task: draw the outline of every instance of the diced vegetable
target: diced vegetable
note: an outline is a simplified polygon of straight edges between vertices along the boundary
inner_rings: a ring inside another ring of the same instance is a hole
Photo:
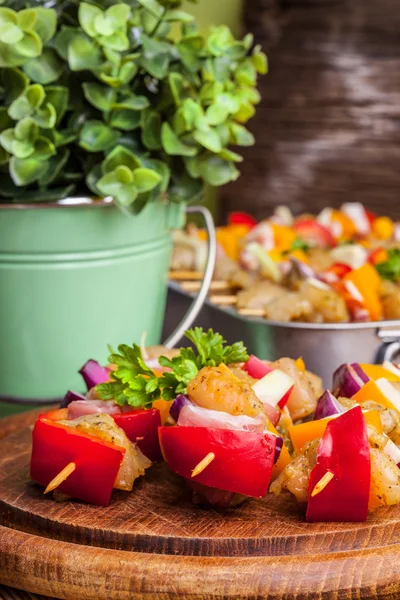
[[[379,297],[379,292],[381,281],[376,270],[370,263],[366,263],[362,267],[353,270],[345,276],[342,281],[348,293],[357,306],[359,306],[367,311],[371,320],[378,320],[382,319],[382,304]],[[352,304],[348,307],[352,310]]]
[[[329,422],[318,448],[317,463],[311,473],[309,485],[310,494],[307,507],[306,518],[308,522],[329,521],[361,522],[367,520],[371,477],[371,469],[370,452],[366,424],[360,407],[355,407]]]
[[[310,245],[322,247],[335,247],[336,242],[329,229],[320,224],[319,222],[313,219],[306,219],[295,222],[294,229],[298,237]]]
[[[307,443],[320,438],[324,434],[328,422],[341,416],[338,414],[326,418],[307,422],[292,426],[288,430],[295,452],[298,454],[306,443]],[[382,433],[382,425],[379,410],[368,410],[363,413],[366,423],[372,426],[378,433]]]
[[[367,383],[353,396],[353,400],[359,403],[369,400],[371,400],[388,408],[393,408],[400,412],[400,392],[386,379],[382,378],[375,381],[372,380]]]
[[[158,429],[161,424],[160,413],[158,410],[154,409],[142,409],[132,410],[119,414],[113,415],[114,422],[126,433],[128,439],[137,444],[143,454],[153,462],[161,460],[162,456],[159,443],[158,434]]]
[[[385,216],[380,216],[382,217],[377,217],[374,221],[372,225],[372,233],[379,239],[384,240],[388,240],[392,238],[394,233],[394,225],[393,220]]]
[[[54,421],[55,414],[41,415],[36,421],[32,436],[32,452],[30,472],[32,479],[46,487],[69,463],[74,463],[77,468],[57,487],[61,492],[78,499],[94,504],[107,506],[126,450],[117,446]]]
[[[238,212],[233,212],[228,215],[228,222],[231,226],[233,224],[238,225],[238,224],[242,225],[246,225],[250,228],[254,227],[257,223],[256,219],[247,213],[236,211]]]
[[[278,406],[282,409],[288,400],[295,383],[294,379],[279,369],[273,369],[266,375],[252,386],[255,393],[264,405],[268,404],[274,407]]]
[[[84,380],[88,390],[97,385],[109,381],[110,377],[109,371],[106,368],[101,366],[97,361],[93,360],[88,360],[79,371],[82,376]]]
[[[342,205],[341,210],[353,223],[355,227],[358,234],[365,236],[369,234],[371,229],[371,223],[368,215],[366,210],[362,204],[358,202],[354,202],[352,203],[346,203]]]
[[[367,250],[359,244],[346,244],[335,248],[331,251],[331,255],[334,260],[338,263],[343,264],[347,266],[351,269],[357,269],[363,266],[367,261]]]
[[[364,373],[363,375],[361,372],[355,365],[343,364],[333,373],[333,383],[332,388],[335,395],[350,398],[361,389],[368,379],[368,376]]]
[[[184,406],[193,404],[187,395],[181,394],[179,394],[175,399],[170,407],[169,413],[174,420],[178,422],[179,415],[181,410]]]
[[[348,273],[351,271],[351,267],[345,264],[341,263],[336,263],[324,271],[321,275],[321,277],[326,283],[331,284],[338,282],[341,279]]]
[[[361,364],[360,366],[367,375],[372,379],[376,380],[382,378],[388,379],[389,381],[400,382],[400,370],[391,363],[384,361],[383,365],[369,364]]]
[[[317,420],[336,415],[340,414],[344,412],[344,408],[338,401],[334,395],[327,389],[320,397],[317,402],[316,409],[314,415],[314,420]]]
[[[389,438],[388,439],[384,447],[384,452],[390,456],[396,464],[396,465],[400,467],[400,450],[396,444]]]
[[[86,401],[86,397],[78,392],[72,391],[73,390],[68,390],[63,399],[60,405],[61,408],[66,408],[72,402],[80,400],[82,401]]]
[[[226,412],[219,410],[215,410],[201,407],[194,404],[190,404],[183,407],[180,412],[179,417],[177,422],[178,426],[193,427],[203,427],[219,429],[227,429],[241,431],[263,432],[266,427],[266,419],[265,415],[260,414],[254,417],[243,415],[232,415]]]
[[[262,360],[251,354],[249,358],[245,363],[242,368],[254,379],[260,379],[266,375],[273,370],[273,369]]]
[[[247,247],[247,251],[255,258],[258,260],[260,267],[261,272],[268,278],[275,282],[279,282],[282,278],[281,272],[277,264],[269,255],[259,243],[255,242],[250,242]]]
[[[190,480],[196,467],[207,457],[207,466],[194,476],[195,480],[210,487],[255,497],[262,497],[267,493],[275,457],[276,437],[269,434],[206,428],[200,427],[161,427],[159,431],[160,443],[165,461],[174,472]]]

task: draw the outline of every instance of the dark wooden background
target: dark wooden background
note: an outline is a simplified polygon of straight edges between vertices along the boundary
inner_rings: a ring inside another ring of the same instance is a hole
[[[259,218],[268,215],[275,204],[287,203],[296,212],[320,209],[325,206],[338,206],[344,201],[361,201],[374,210],[390,213],[400,218],[400,0],[317,0],[311,1],[247,0],[245,15],[246,29],[255,33],[256,43],[261,43],[269,56],[270,72],[261,81],[262,102],[249,127],[256,136],[256,146],[244,150],[245,161],[241,164],[242,178],[222,190],[223,211],[247,209]]]

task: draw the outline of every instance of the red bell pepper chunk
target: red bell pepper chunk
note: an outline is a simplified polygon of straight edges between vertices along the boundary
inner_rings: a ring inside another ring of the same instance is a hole
[[[251,355],[242,368],[244,370],[252,377],[255,379],[262,379],[266,375],[273,370],[270,366],[256,356]],[[266,403],[264,403],[264,409],[269,419],[274,426],[278,423],[281,415],[280,411],[273,406]],[[289,398],[291,390],[279,403],[280,408],[283,408]]]
[[[242,369],[246,371],[249,375],[255,379],[261,379],[266,375],[273,370],[270,366],[268,366],[265,362],[251,354],[249,358],[243,366]]]
[[[347,274],[352,270],[350,266],[346,264],[342,263],[336,263],[324,271],[322,277],[325,282],[331,284],[336,282],[343,278]]]
[[[370,211],[366,209],[365,210],[366,215],[372,229],[372,226],[377,217],[377,215],[371,211]]]
[[[229,225],[246,225],[251,228],[255,226],[257,222],[252,216],[245,212],[241,212],[237,211],[238,212],[233,212],[228,215],[228,221]]]
[[[54,419],[56,410],[47,419],[46,414],[39,416],[35,424],[33,432],[33,441],[30,472],[32,479],[45,487],[71,462],[76,463],[76,469],[58,488],[61,492],[89,503],[104,506],[108,505],[116,478],[125,453],[125,449],[109,443],[90,435],[85,434],[65,425],[59,424]]]
[[[125,433],[132,442],[136,443],[145,456],[154,462],[162,459],[162,455],[159,442],[158,433],[158,429],[161,424],[160,411],[157,409],[140,409],[125,412],[120,414],[112,415],[115,422]]]
[[[332,247],[336,246],[336,242],[330,231],[316,220],[310,219],[306,219],[295,222],[294,229],[299,238],[301,238],[304,242],[321,247]]]
[[[341,522],[359,522],[367,520],[371,476],[370,469],[370,451],[365,420],[360,405],[329,422],[319,444],[316,465],[311,473],[309,485],[310,494],[308,502],[306,517],[308,522],[328,521]],[[318,491],[314,488],[328,472],[334,476],[318,494],[312,495],[313,490]]]
[[[276,437],[270,434],[199,427],[186,427],[175,426],[159,428],[160,443],[165,461],[174,472],[192,481],[192,471],[209,453],[214,453],[215,457],[205,469],[193,478],[193,480],[210,487],[255,497],[262,497],[267,493],[273,468],[275,455]]]

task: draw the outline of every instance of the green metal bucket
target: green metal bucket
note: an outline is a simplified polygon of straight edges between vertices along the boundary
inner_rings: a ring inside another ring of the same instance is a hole
[[[62,397],[67,389],[82,389],[82,383],[77,371],[88,358],[106,361],[108,344],[116,348],[120,343],[138,342],[145,331],[147,345],[159,344],[165,309],[168,271],[172,245],[170,230],[183,224],[184,208],[161,201],[148,204],[138,215],[128,216],[106,200],[97,202],[86,199],[74,199],[60,204],[32,206],[0,205],[0,399],[28,402],[48,401]]]

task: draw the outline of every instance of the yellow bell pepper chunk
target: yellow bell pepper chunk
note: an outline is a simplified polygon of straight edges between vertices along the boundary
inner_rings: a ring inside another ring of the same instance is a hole
[[[300,370],[304,372],[306,370],[305,363],[302,357],[299,357],[295,362],[296,367]]]
[[[329,418],[312,421],[293,426],[288,429],[289,434],[291,438],[294,449],[298,455],[305,444],[314,440],[321,438],[325,432],[328,422],[336,417],[331,417]],[[383,430],[379,410],[369,410],[364,413],[365,422],[375,428],[378,433],[382,433]]]
[[[375,381],[373,380],[368,381],[353,397],[356,402],[361,403],[368,400],[373,401],[385,407],[394,409],[400,412],[400,394],[387,379],[382,378]]]
[[[355,236],[356,232],[356,228],[353,222],[347,215],[342,212],[338,210],[332,210],[331,217],[331,221],[340,223],[342,228],[342,232],[339,238],[341,240],[347,240],[351,239]]]
[[[160,412],[161,424],[164,425],[168,419],[169,415],[170,408],[173,402],[173,400],[171,401],[167,401],[160,399],[154,402],[153,403],[153,408],[158,409]]]
[[[381,283],[380,278],[375,268],[367,262],[362,267],[353,270],[343,277],[343,282],[350,282],[355,286],[362,297],[362,305],[369,313],[371,320],[381,320],[383,315],[382,306],[378,293]]]
[[[306,264],[310,263],[309,262],[309,260],[306,254],[303,250],[299,249],[296,249],[289,252],[289,256],[291,256]]]
[[[372,364],[360,364],[361,367],[370,379],[376,380],[382,378],[386,379],[393,382],[400,382],[400,378],[399,376],[380,365]]]
[[[289,250],[293,242],[296,238],[296,234],[292,228],[286,226],[278,225],[274,223],[271,223],[271,227],[273,232],[274,238],[275,248],[282,252]]]
[[[271,482],[275,480],[289,463],[291,462],[291,457],[288,449],[284,443],[279,457],[273,468],[271,478]],[[278,436],[279,434],[274,426],[270,422],[267,429]]]
[[[384,217],[377,217],[374,221],[372,227],[372,231],[375,236],[379,239],[383,240],[387,240],[392,238],[394,233],[394,223],[390,218],[382,216]]]

